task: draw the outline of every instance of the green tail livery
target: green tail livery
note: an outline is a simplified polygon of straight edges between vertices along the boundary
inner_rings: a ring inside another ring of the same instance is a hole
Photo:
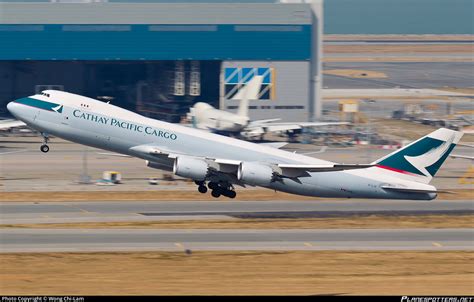
[[[376,165],[381,168],[405,174],[422,177],[430,179],[434,176],[456,145],[460,138],[457,132],[442,128],[435,131],[428,135],[385,157],[376,162]]]

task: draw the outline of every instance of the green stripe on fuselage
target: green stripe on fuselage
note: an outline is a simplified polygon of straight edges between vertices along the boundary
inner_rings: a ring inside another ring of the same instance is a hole
[[[15,100],[16,103],[22,104],[33,107],[49,111],[55,111],[52,109],[59,106],[59,104],[44,101],[32,98],[26,97],[27,98],[23,98]]]

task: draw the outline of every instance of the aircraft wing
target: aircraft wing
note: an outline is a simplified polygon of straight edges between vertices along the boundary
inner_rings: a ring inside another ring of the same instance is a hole
[[[335,164],[319,165],[292,164],[278,164],[277,166],[281,175],[287,177],[294,177],[307,176],[309,172],[328,172],[350,170],[359,169],[363,169],[372,167],[375,165],[367,164],[341,164],[333,163]]]
[[[449,155],[449,157],[456,158],[460,158],[465,159],[474,160],[474,156],[463,155],[453,154],[451,155]]]
[[[267,124],[272,122],[276,122],[282,119],[278,118],[275,118],[273,119],[269,119],[259,120],[251,121],[248,126],[251,127],[259,126]]]
[[[194,156],[190,154],[186,154],[172,151],[162,147],[153,145],[140,145],[128,149],[133,153],[142,155],[141,157],[146,158],[153,163],[147,165],[153,167],[155,163],[159,162],[159,165],[165,164],[167,166],[173,166],[178,157],[182,156],[185,157],[190,157],[205,161],[208,165],[208,170],[210,174],[219,175],[219,177],[223,178],[241,186],[246,186],[237,179],[237,172],[241,161],[225,159],[205,157]]]
[[[185,154],[180,154],[167,149],[160,146],[158,146],[151,144],[147,144],[143,145],[139,145],[134,147],[131,147],[129,150],[135,153],[166,158],[175,158],[179,155],[187,155]]]
[[[262,145],[274,148],[279,149],[289,144],[286,142],[270,142],[268,143],[259,143],[259,145]]]
[[[339,125],[346,125],[350,123],[346,122],[272,122],[258,121],[254,121],[249,124],[244,130],[251,133],[257,133],[276,132],[296,130],[305,128],[316,127],[328,126]]]
[[[3,130],[18,127],[26,126],[26,124],[24,122],[16,120],[0,120],[0,130]]]
[[[194,156],[190,154],[176,152],[151,144],[147,144],[145,145],[141,145],[130,148],[130,151],[146,156],[149,160],[158,159],[162,162],[164,161],[168,161],[168,165],[172,165],[176,158],[182,157],[190,157],[205,161],[208,165],[209,171],[218,174],[220,173],[232,178],[237,184],[237,172],[243,161],[229,159],[206,157]],[[327,172],[348,170],[369,168],[375,166],[370,164],[323,164],[319,165],[313,164],[294,164],[272,163],[267,163],[267,165],[273,169],[275,175],[282,177],[292,178],[304,176],[308,176],[310,172]]]

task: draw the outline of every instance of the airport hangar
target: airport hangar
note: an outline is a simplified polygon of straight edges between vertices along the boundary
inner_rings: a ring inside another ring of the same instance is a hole
[[[146,116],[177,123],[195,102],[204,101],[224,110],[235,111],[239,102],[230,98],[255,74],[264,75],[259,99],[250,103],[249,115],[253,119],[281,118],[285,121],[309,121],[319,119],[321,108],[321,80],[322,0],[249,3],[167,3],[151,1],[140,3],[124,0],[96,0],[83,3],[62,3],[58,1],[36,0],[32,2],[15,2],[0,0],[0,80],[0,115],[7,115],[6,102],[47,89],[59,89],[92,97],[109,96],[114,104],[140,113]]]

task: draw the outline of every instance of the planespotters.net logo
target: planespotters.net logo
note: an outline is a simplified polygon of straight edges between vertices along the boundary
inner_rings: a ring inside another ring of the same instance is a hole
[[[422,297],[416,296],[412,297],[404,296],[401,298],[401,302],[474,302],[474,297],[463,297],[459,296],[441,297],[428,297],[424,296]]]

